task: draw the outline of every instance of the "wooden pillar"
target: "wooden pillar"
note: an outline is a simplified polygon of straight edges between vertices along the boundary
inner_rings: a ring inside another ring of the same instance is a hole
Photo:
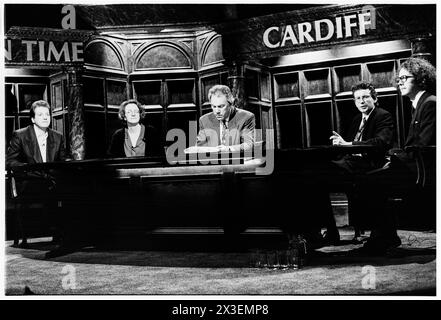
[[[245,105],[245,85],[244,72],[244,68],[242,64],[235,61],[231,61],[230,63],[227,63],[228,67],[228,85],[231,89],[234,96],[236,100],[236,106],[243,109]]]
[[[64,70],[66,71],[68,83],[67,88],[67,98],[69,130],[68,141],[70,148],[71,157],[75,160],[80,160],[84,159],[86,150],[85,145],[85,131],[84,110],[83,95],[82,72],[82,68],[74,67],[69,67]]]
[[[416,57],[425,59],[432,63],[434,66],[436,61],[435,60],[436,56],[434,53],[434,46],[435,48],[433,36],[429,35],[430,36],[418,37],[410,39],[411,45],[412,57]]]

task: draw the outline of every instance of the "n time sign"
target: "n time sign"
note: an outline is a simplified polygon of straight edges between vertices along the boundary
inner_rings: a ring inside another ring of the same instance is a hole
[[[369,11],[360,13],[341,16],[330,19],[322,19],[309,22],[304,22],[296,24],[291,24],[283,26],[273,26],[266,29],[263,34],[263,42],[265,46],[271,49],[276,48],[282,48],[288,46],[292,46],[315,42],[327,41],[333,39],[339,39],[350,38],[356,35],[362,36],[366,34],[366,29],[375,29],[374,18],[375,11]]]

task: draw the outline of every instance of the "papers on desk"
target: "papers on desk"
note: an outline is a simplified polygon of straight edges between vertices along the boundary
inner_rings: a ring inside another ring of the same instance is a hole
[[[184,151],[185,154],[202,153],[218,153],[219,151],[217,147],[207,147],[191,146],[193,147],[186,148]]]

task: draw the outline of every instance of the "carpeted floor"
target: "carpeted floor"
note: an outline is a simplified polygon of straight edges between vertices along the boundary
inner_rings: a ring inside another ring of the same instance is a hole
[[[348,243],[353,235],[351,229],[340,229],[344,245],[325,247],[315,251],[304,268],[297,270],[277,270],[250,268],[250,250],[230,251],[160,250],[108,250],[89,248],[61,257],[50,259],[43,258],[45,254],[52,246],[41,239],[34,240],[29,249],[12,248],[8,241],[6,250],[6,295],[36,294],[41,295],[281,295],[285,296],[304,295],[436,295],[436,234],[431,232],[399,231],[403,245],[390,257],[349,257],[346,252],[359,246]]]

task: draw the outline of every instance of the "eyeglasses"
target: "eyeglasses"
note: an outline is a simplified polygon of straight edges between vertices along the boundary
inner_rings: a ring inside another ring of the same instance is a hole
[[[137,110],[131,111],[133,110],[131,110],[125,111],[125,114],[139,114],[139,110]]]
[[[414,76],[404,75],[401,76],[396,78],[396,80],[395,80],[397,84],[401,82],[403,83],[406,82],[408,78],[414,78]]]

